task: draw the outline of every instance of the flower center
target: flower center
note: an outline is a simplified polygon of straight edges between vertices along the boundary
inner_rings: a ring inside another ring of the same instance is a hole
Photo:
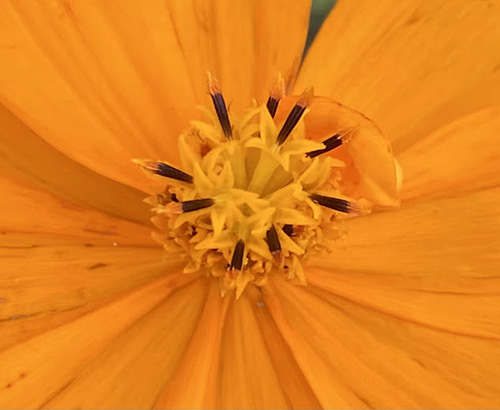
[[[184,171],[163,162],[148,160],[134,160],[146,171],[166,178],[166,190],[147,200],[153,205],[153,222],[159,230],[155,235],[167,251],[183,253],[187,258],[186,273],[200,272],[220,279],[221,294],[235,288],[238,298],[248,284],[263,286],[270,275],[279,274],[304,284],[306,280],[302,266],[305,257],[312,252],[330,248],[328,240],[337,239],[341,233],[339,223],[347,217],[365,212],[361,205],[343,194],[340,170],[345,163],[325,154],[349,140],[349,130],[342,131],[321,142],[308,139],[303,120],[312,97],[312,89],[307,89],[298,99],[284,122],[278,125],[274,119],[280,101],[284,96],[283,80],[278,80],[266,105],[253,107],[239,116],[230,116],[216,80],[209,75],[209,88],[216,114],[205,108],[208,122],[193,121],[191,128],[179,136],[179,147]]]

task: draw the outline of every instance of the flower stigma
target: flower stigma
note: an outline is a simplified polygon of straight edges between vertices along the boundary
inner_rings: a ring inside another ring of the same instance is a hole
[[[330,250],[332,241],[342,236],[342,222],[347,218],[370,212],[368,204],[345,195],[340,171],[345,166],[344,162],[327,153],[349,142],[351,129],[342,130],[321,141],[308,139],[304,122],[313,96],[312,88],[306,89],[296,100],[284,121],[276,121],[277,108],[285,95],[284,81],[280,76],[272,89],[266,104],[255,104],[240,115],[233,115],[229,112],[217,80],[208,74],[208,86],[215,113],[201,106],[207,121],[192,121],[191,128],[181,134],[178,141],[183,170],[162,161],[143,159],[133,160],[148,174],[161,177],[167,183],[163,191],[146,199],[154,213],[152,220],[158,231],[154,232],[154,237],[167,251],[183,254],[186,260],[185,273],[200,273],[218,278],[222,295],[235,288],[238,298],[248,284],[264,286],[271,275],[285,275],[288,279],[306,285],[303,264],[311,253]]]

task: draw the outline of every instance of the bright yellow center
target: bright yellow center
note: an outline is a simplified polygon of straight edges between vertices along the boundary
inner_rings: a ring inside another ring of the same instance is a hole
[[[323,143],[307,139],[302,118],[282,145],[276,144],[280,127],[276,125],[267,108],[263,105],[249,110],[239,117],[231,116],[232,139],[227,139],[216,116],[209,110],[204,109],[209,120],[205,122],[193,121],[191,129],[179,136],[179,147],[184,171],[193,177],[192,184],[168,178],[165,191],[149,199],[155,213],[153,221],[160,231],[154,235],[164,246],[167,251],[183,253],[187,260],[186,273],[197,272],[219,278],[222,294],[235,287],[238,297],[249,283],[259,286],[264,285],[269,275],[280,274],[305,284],[302,262],[310,252],[330,248],[327,240],[334,240],[340,236],[339,222],[348,215],[316,204],[310,197],[311,193],[345,199],[340,190],[340,170],[344,164],[328,155],[310,158],[305,154],[325,148]],[[198,210],[182,213],[181,202],[211,198],[214,204]],[[241,266],[232,266],[234,252],[241,241],[245,244]],[[271,229],[280,244],[272,243]],[[148,161],[137,161],[144,166]]]

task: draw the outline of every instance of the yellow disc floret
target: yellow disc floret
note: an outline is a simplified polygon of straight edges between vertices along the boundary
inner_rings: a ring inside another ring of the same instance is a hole
[[[302,262],[309,252],[329,248],[324,236],[331,240],[339,236],[339,222],[348,215],[362,212],[360,205],[341,194],[339,171],[345,164],[329,155],[320,155],[340,145],[344,136],[337,135],[323,142],[307,139],[303,119],[313,92],[310,88],[300,96],[285,122],[279,127],[273,119],[281,94],[273,92],[266,105],[255,106],[237,117],[228,114],[224,100],[215,80],[210,76],[209,84],[216,115],[204,108],[208,121],[192,121],[191,128],[179,136],[179,148],[183,167],[182,171],[164,162],[147,160],[134,160],[147,171],[168,178],[165,190],[148,200],[153,206],[154,215],[153,221],[159,230],[155,235],[167,251],[183,253],[187,258],[186,273],[198,272],[219,278],[222,294],[235,287],[238,297],[249,283],[259,286],[264,285],[270,274],[283,274],[301,283],[305,283]]]

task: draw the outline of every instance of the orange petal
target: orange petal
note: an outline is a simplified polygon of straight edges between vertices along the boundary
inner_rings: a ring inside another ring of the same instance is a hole
[[[289,408],[294,408],[298,409],[303,408],[321,408],[321,405],[313,391],[301,368],[299,366],[285,338],[270,315],[263,299],[260,295],[257,299],[254,295],[254,309],[259,325],[261,331],[267,347],[282,389],[287,399]]]
[[[318,395],[323,407],[390,408],[494,408],[500,391],[497,381],[500,374],[500,368],[496,359],[500,353],[498,341],[463,336],[431,329],[385,314],[313,286],[306,288],[296,286],[281,280],[275,282],[270,291],[265,293],[265,300],[273,317],[288,343],[312,388]]]
[[[346,143],[327,154],[340,159],[346,163],[346,167],[342,171],[342,176],[345,183],[345,194],[355,198],[363,197],[377,204],[387,206],[394,206],[399,204],[398,193],[398,174],[390,143],[379,130],[370,120],[359,113],[332,100],[324,97],[315,97],[309,107],[309,111],[304,118],[307,137],[316,140],[325,140],[339,132],[346,135]],[[296,97],[286,97],[280,105],[276,117],[278,123],[283,122],[296,100]]]
[[[215,407],[235,409],[240,408],[290,408],[290,403],[282,390],[278,370],[274,368],[274,364],[267,346],[272,341],[266,341],[260,329],[256,316],[256,311],[262,308],[262,298],[259,291],[254,286],[248,286],[240,298],[232,303],[228,312],[222,339],[218,386],[219,390],[218,400]],[[298,390],[302,386],[296,386]]]
[[[403,200],[434,196],[447,196],[473,190],[477,190],[500,185],[500,106],[494,106],[474,113],[443,127],[424,138],[397,157],[403,169],[405,180],[402,193]]]
[[[8,408],[39,408],[65,387],[93,360],[100,354],[107,345],[139,319],[156,307],[171,293],[176,290],[179,282],[167,276],[141,288],[130,294],[64,325],[37,336],[0,354],[0,384],[3,389],[0,399],[0,406]]]
[[[88,308],[132,287],[153,279],[164,273],[166,267],[162,262],[162,252],[150,239],[150,228],[79,207],[71,203],[4,178],[0,178],[0,195],[3,199],[0,203],[0,250],[3,274],[0,284],[1,316],[5,321],[2,328],[6,332],[1,339],[1,348],[82,315]]]
[[[330,341],[318,335],[318,329],[324,333],[334,324],[325,314],[325,309],[319,310],[318,302],[310,299],[307,294],[303,298],[304,288],[295,285],[295,289],[289,289],[289,283],[278,280],[264,292],[264,301],[271,315],[293,354],[304,376],[320,403],[322,408],[366,408],[364,400],[356,394],[352,387],[344,383],[340,369],[336,363],[342,359],[330,357],[337,354],[334,348],[339,336],[334,335],[342,329],[331,330]],[[306,301],[313,302],[305,309],[296,305],[301,305]],[[364,384],[365,382],[360,380],[360,384]],[[315,314],[310,314],[312,309]]]
[[[209,283],[209,288],[204,307],[195,330],[187,346],[177,369],[157,399],[154,408],[214,408],[217,384],[217,368],[220,352],[222,330],[230,300],[230,298],[221,299],[217,280],[211,279]]]
[[[94,360],[67,386],[52,400],[44,404],[44,408],[134,408],[141,409],[152,408],[159,394],[175,370],[183,355],[186,347],[199,319],[207,289],[207,279],[202,279],[185,286],[166,298],[167,299],[108,344],[101,354]],[[200,297],[193,297],[194,293]]]
[[[131,157],[163,158],[172,161],[177,160],[177,149],[172,150],[168,141],[175,139],[194,111],[194,97],[183,54],[178,42],[172,21],[164,2],[154,1],[143,3],[132,1],[121,1],[117,13],[117,4],[110,2],[86,3],[61,0],[44,5],[28,5],[13,1],[10,5],[5,5],[2,14],[1,34],[7,46],[0,64],[1,99],[6,106],[39,135],[67,155],[92,169],[109,177],[140,188],[144,177],[130,162]]]
[[[409,2],[360,0],[354,2],[341,0],[335,7],[323,26],[306,59],[297,83],[297,92],[313,83],[318,95],[328,95],[370,117],[390,138],[397,153],[440,126],[483,107],[499,102],[500,96],[500,3],[489,1],[432,1],[420,0]]]
[[[142,201],[145,194],[102,176],[69,159],[44,141],[0,104],[0,165],[3,175],[23,182],[87,208],[95,208],[106,213],[130,220],[149,225],[150,211]],[[10,206],[13,212],[18,212],[19,208],[29,206],[22,197],[19,204],[13,202],[11,197],[10,204],[4,202],[1,206]],[[1,196],[6,198],[14,193],[3,191]],[[32,209],[36,201],[31,201]]]
[[[500,280],[498,274],[500,266],[500,189],[498,187],[456,197],[415,202],[396,211],[349,220],[347,239],[336,248],[334,258],[328,257],[315,258],[311,265],[318,268],[311,271],[310,279],[311,283],[384,313],[427,327],[450,333],[489,339],[500,339]]]
[[[265,101],[278,73],[282,74],[287,85],[292,84],[300,62],[309,24],[310,0],[302,0],[291,2],[284,0],[270,1],[223,0],[219,1],[205,0],[194,2],[180,1],[168,2],[179,37],[180,44],[185,52],[189,72],[199,101],[207,101],[206,70],[212,72],[220,81],[225,98],[233,110],[250,107],[252,98],[257,98],[261,103]]]
[[[292,77],[299,62],[307,29],[310,0],[304,0],[290,6],[286,0],[270,5],[263,1],[254,4],[246,1],[209,2],[203,3],[150,1],[145,3],[131,0],[121,1],[118,9],[114,2],[74,2],[59,0],[46,5],[26,5],[13,1],[2,9],[0,24],[0,33],[5,45],[0,65],[0,102],[45,140],[71,158],[108,177],[138,188],[144,187],[144,177],[129,161],[135,157],[158,159],[178,163],[178,154],[172,143],[196,114],[195,103],[208,102],[205,83],[207,68],[220,77],[229,101],[250,103],[251,97],[261,97],[278,71]],[[287,14],[281,12],[286,2]]]
[[[127,246],[110,247],[94,246],[90,243],[78,245],[70,241],[64,242],[60,240],[55,244],[43,237],[31,235],[20,243],[6,235],[0,235],[0,256],[2,260],[2,275],[0,279],[0,319],[1,325],[0,350],[77,318],[112,300],[118,295],[156,279],[173,270],[182,271],[182,266],[176,258],[164,261],[162,249],[157,248],[138,248]]]
[[[91,210],[80,207],[54,196],[4,178],[0,177],[0,224],[3,238],[2,242],[9,243],[14,246],[33,246],[40,245],[36,239],[30,239],[31,234],[43,242],[54,243],[61,240],[78,244],[87,244],[111,246],[115,244],[120,246],[131,245],[153,246],[154,242],[150,238],[150,228],[142,225],[116,218]],[[8,241],[5,236],[9,237]]]

